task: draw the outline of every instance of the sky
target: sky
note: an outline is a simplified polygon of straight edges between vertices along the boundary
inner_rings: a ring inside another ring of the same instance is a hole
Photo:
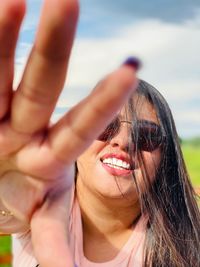
[[[179,136],[185,138],[200,136],[200,55],[199,51],[200,43],[200,0],[153,0],[149,1],[143,0],[138,1],[132,0],[80,0],[81,8],[80,18],[75,41],[70,61],[67,80],[53,116],[53,120],[58,119],[67,110],[88,94],[100,79],[110,72],[115,69],[129,56],[137,56],[142,60],[143,66],[138,75],[138,77],[150,83],[158,89],[167,100],[171,108],[176,123]],[[15,87],[18,84],[33,43],[38,22],[40,9],[42,2],[41,0],[27,0],[28,6],[27,13],[23,23],[17,48],[15,67]]]

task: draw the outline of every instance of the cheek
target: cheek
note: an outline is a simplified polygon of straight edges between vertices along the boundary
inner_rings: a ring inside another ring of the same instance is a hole
[[[92,158],[97,157],[97,156],[102,150],[105,146],[105,142],[98,141],[94,141],[79,157],[78,160],[83,161],[87,161],[87,160]]]
[[[143,152],[139,161],[140,161],[139,168],[135,170],[134,174],[139,187],[141,192],[146,192],[149,190],[150,184],[152,184],[154,180],[156,175],[156,171],[158,170],[160,164],[161,158],[161,154],[160,150],[157,150],[152,153],[148,152]]]
[[[85,153],[80,156],[77,161],[77,165],[78,173],[82,176],[84,177],[87,176],[87,170],[90,169],[91,162],[91,158],[90,154],[89,154],[85,152]]]
[[[77,163],[78,171],[84,171],[84,173],[91,170],[92,166],[94,166],[94,165],[97,160],[99,156],[98,156],[101,151],[104,147],[105,146],[104,142],[96,141],[94,141],[89,148],[82,153],[77,160]]]
[[[143,152],[142,154],[143,162],[142,166],[144,174],[145,172],[149,178],[152,183],[154,179],[157,171],[159,167],[161,159],[161,153],[160,149],[158,149],[151,153],[149,152]]]

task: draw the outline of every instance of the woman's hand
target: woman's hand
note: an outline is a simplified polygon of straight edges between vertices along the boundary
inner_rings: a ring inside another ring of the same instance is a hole
[[[42,267],[60,267],[73,266],[68,250],[67,241],[67,225],[66,207],[69,196],[68,192],[73,182],[74,174],[74,161],[91,143],[114,116],[131,93],[136,82],[134,70],[130,66],[124,65],[109,75],[100,83],[96,87],[90,95],[74,107],[60,120],[54,125],[50,126],[49,121],[65,81],[69,58],[75,33],[79,10],[78,0],[45,0],[37,33],[31,53],[28,59],[22,79],[16,91],[13,93],[14,59],[15,49],[21,24],[25,11],[25,0],[7,0],[0,2],[0,200],[6,208],[12,212],[17,219],[31,227],[32,239],[35,254]]]

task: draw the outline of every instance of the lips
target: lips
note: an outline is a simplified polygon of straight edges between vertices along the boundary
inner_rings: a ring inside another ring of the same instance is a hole
[[[132,173],[132,172],[134,168],[134,164],[130,162],[130,161],[129,157],[121,154],[105,154],[101,159],[102,165],[111,175],[120,176],[126,176]]]

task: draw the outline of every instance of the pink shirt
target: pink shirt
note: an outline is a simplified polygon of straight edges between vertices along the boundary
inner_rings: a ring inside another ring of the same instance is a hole
[[[95,263],[90,261],[84,256],[83,247],[83,237],[81,215],[80,209],[77,198],[73,196],[72,197],[70,215],[69,231],[70,235],[70,248],[76,264],[79,267],[142,267],[142,258],[143,248],[145,236],[146,222],[147,220],[143,217],[141,217],[134,228],[132,233],[130,237],[126,243],[116,257],[110,261],[102,263]],[[18,235],[13,235],[13,267],[36,267],[37,262],[34,256],[30,240],[30,234],[22,238]]]

